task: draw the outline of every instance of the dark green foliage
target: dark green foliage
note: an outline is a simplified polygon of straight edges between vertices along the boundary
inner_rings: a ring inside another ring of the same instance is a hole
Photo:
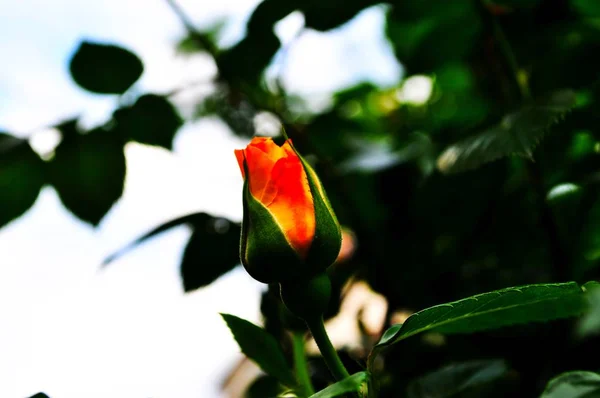
[[[570,2],[572,7],[578,12],[587,17],[592,17],[596,18],[600,17],[600,5],[597,1],[589,0],[571,0]]]
[[[576,283],[565,283],[563,284],[551,284],[533,285],[503,289],[498,291],[485,293],[450,303],[442,304],[420,311],[410,317],[402,324],[395,325],[386,331],[375,348],[375,353],[387,346],[398,342],[416,334],[431,330],[446,334],[459,333],[469,333],[521,323],[525,323],[554,320],[559,318],[575,316],[583,313],[588,306],[582,290]]]
[[[54,158],[49,165],[49,178],[64,205],[79,218],[94,225],[98,224],[105,214],[120,197],[123,191],[126,168],[122,140],[111,131],[99,128],[85,134],[63,134],[63,140],[56,149]]]
[[[184,250],[180,270],[183,286],[186,292],[192,291],[209,284],[236,266],[239,262],[239,255],[238,251],[240,235],[240,225],[223,218],[215,217],[202,212],[185,215],[169,221],[156,227],[105,259],[102,265],[107,265],[144,242],[172,228],[182,225],[187,225],[191,227],[193,232]]]
[[[143,66],[142,62],[136,55],[125,49],[111,44],[103,44],[83,41],[76,50],[70,62],[70,69],[71,75],[75,82],[83,88],[94,93],[105,94],[122,94],[134,83],[138,80],[143,71]]]
[[[337,28],[376,2],[369,0],[263,0],[249,16],[245,37],[229,48],[218,48],[219,25],[198,33],[189,23],[179,50],[213,56],[218,72],[213,93],[197,100],[194,118],[219,117],[241,138],[254,135],[254,117],[265,110],[279,118],[300,153],[315,167],[341,224],[354,232],[357,242],[353,257],[328,269],[334,290],[328,318],[340,307],[339,293],[350,278],[363,279],[389,302],[386,342],[415,336],[402,344],[386,345],[386,354],[371,358],[379,397],[425,396],[480,397],[537,397],[552,377],[576,370],[552,381],[545,394],[588,394],[586,388],[596,388],[598,362],[593,354],[600,349],[600,296],[590,283],[582,294],[579,284],[600,278],[600,54],[599,1],[588,0],[469,0],[391,1],[381,6],[387,14],[382,29],[405,72],[397,86],[383,88],[361,80],[333,95],[331,107],[316,115],[306,103],[312,99],[289,96],[283,87],[264,82],[264,71],[282,46],[273,30],[278,21],[297,10],[304,15],[306,28],[324,31]],[[66,206],[80,218],[97,224],[120,195],[125,172],[122,147],[128,139],[169,148],[182,121],[168,98],[142,92],[136,102],[124,95],[112,120],[87,132],[78,129],[76,120],[58,125],[64,139],[48,162],[39,159],[25,141],[2,136],[0,146],[0,226],[29,209],[43,184],[53,184]],[[238,264],[238,225],[198,212],[164,223],[134,242],[132,247],[170,228],[187,223],[193,230],[180,270],[186,292],[209,283]],[[75,82],[92,92],[122,94],[138,80],[144,67],[138,57],[118,47],[85,41],[74,55],[70,66]],[[283,311],[276,284],[271,286],[262,303],[266,327],[279,342],[240,321],[229,319],[246,354],[283,379],[289,379],[289,366],[277,344],[286,345],[285,325],[304,331],[304,325]],[[401,95],[415,76],[432,83],[432,93],[421,101],[408,101]],[[315,387],[325,388],[332,377],[319,358],[309,358],[310,371]],[[366,362],[373,336],[363,336],[364,347],[342,357],[357,371]],[[281,389],[271,376],[258,380],[249,393],[265,397]],[[397,311],[413,315],[401,327],[388,324]],[[532,323],[576,314],[589,307],[582,318]]]
[[[221,314],[226,323],[244,354],[258,365],[268,374],[276,378],[282,383],[287,386],[295,386],[295,379],[276,339],[261,328],[245,320],[229,314]]]
[[[184,290],[188,292],[207,285],[235,267],[240,262],[238,250],[240,235],[240,226],[225,219],[212,217],[203,213],[193,224],[193,233],[184,250],[181,266],[181,274]]]
[[[446,1],[442,0],[436,0],[427,2],[411,1],[401,2],[389,13],[387,21],[386,32],[392,43],[397,56],[412,73],[430,72],[442,65],[469,56],[473,48],[478,42],[482,27],[481,18],[477,11],[476,2],[465,0]]]
[[[28,398],[49,398],[48,395],[45,394],[41,392],[36,394],[35,394],[32,396]]]
[[[483,361],[473,361],[454,363],[437,370],[411,382],[408,387],[407,398],[443,398],[458,397],[503,396],[494,391],[497,387],[496,383],[504,377],[508,371],[506,364],[500,360],[487,360]]]
[[[153,94],[148,94],[140,96],[135,103],[130,107],[121,108],[115,111],[113,117],[116,124],[116,128],[125,138],[146,144],[161,146],[168,149],[172,149],[172,141],[177,131],[182,124],[182,120],[177,111],[166,97]]]
[[[44,165],[42,161],[29,145],[26,140],[22,140],[7,134],[0,133],[0,193],[0,228],[21,215],[33,205],[38,196],[40,190],[46,181]]]
[[[541,140],[550,127],[560,121],[575,103],[575,94],[570,91],[563,91],[552,95],[537,104],[525,107],[520,110],[505,116],[500,123],[483,132],[468,138],[446,149],[439,157],[437,164],[440,171],[447,173],[467,170],[480,166],[485,163],[513,154],[531,158],[533,149]]]
[[[600,396],[600,375],[596,373],[585,371],[573,371],[559,375],[550,381],[540,398],[592,398]]]

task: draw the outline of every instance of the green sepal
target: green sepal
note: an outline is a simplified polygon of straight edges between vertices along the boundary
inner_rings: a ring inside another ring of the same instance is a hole
[[[307,264],[313,274],[317,274],[324,271],[328,267],[335,261],[339,253],[341,246],[341,228],[339,223],[323,187],[316,173],[301,155],[296,150],[292,145],[296,153],[301,161],[307,176],[309,186],[313,199],[316,224],[315,231],[315,235],[306,259]]]
[[[243,196],[243,215],[240,250],[240,259],[247,272],[255,279],[264,283],[280,282],[298,277],[305,268],[304,262],[287,240],[274,218],[268,209],[252,196],[249,190],[248,177],[244,181]]]
[[[320,319],[328,307],[331,295],[331,283],[327,274],[325,272],[308,279],[296,279],[287,283],[283,282],[280,285],[280,292],[283,303],[291,313],[304,320],[311,320]]]

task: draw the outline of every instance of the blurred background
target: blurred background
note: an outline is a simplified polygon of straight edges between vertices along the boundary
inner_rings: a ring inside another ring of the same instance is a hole
[[[274,136],[280,143],[282,127],[318,170],[345,231],[344,249],[330,272],[336,294],[328,315],[332,338],[351,370],[357,371],[384,328],[425,307],[508,286],[572,280],[582,283],[597,277],[600,252],[599,154],[600,6],[596,0],[573,0],[339,1],[223,0],[216,2],[181,0],[110,0],[95,2],[25,0],[0,7],[0,182],[0,397],[29,397],[41,391],[53,398],[86,397],[267,397],[277,386],[245,360],[218,313],[230,313],[266,327],[290,353],[275,289],[252,280],[237,263],[242,181],[232,150],[244,147],[253,135]],[[535,396],[555,373],[570,369],[598,370],[593,360],[582,354],[597,347],[598,322],[588,324],[585,338],[573,339],[570,322],[562,321],[464,336],[427,335],[390,352],[382,361],[382,396]],[[450,364],[464,367],[466,373],[493,368],[495,377],[455,395],[443,395],[427,375]],[[306,342],[315,386],[324,386],[329,377],[312,342]]]

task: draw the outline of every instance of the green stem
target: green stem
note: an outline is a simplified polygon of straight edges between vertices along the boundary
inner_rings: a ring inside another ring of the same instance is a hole
[[[303,395],[307,397],[315,393],[308,371],[308,367],[304,349],[304,336],[300,333],[294,332],[292,335],[292,344],[294,364],[297,379]]]
[[[326,332],[322,315],[321,317],[310,319],[305,319],[306,322],[325,361],[332,374],[337,381],[340,381],[350,376],[348,372],[341,361]]]
[[[528,83],[527,73],[520,68],[511,46],[502,28],[496,19],[492,16],[491,20],[492,22],[494,36],[511,70],[514,79],[519,89],[522,98],[526,100],[530,100],[531,95]]]

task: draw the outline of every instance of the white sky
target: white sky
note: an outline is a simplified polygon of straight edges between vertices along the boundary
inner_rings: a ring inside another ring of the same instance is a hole
[[[247,144],[232,136],[224,124],[215,119],[186,124],[176,138],[174,154],[162,149],[135,144],[125,147],[128,165],[125,193],[96,230],[81,222],[64,209],[53,189],[45,187],[32,210],[0,231],[0,397],[21,398],[43,390],[52,398],[161,398],[219,397],[218,385],[240,353],[218,314],[225,311],[258,323],[261,284],[251,280],[240,267],[208,288],[184,296],[179,277],[179,260],[190,233],[184,226],[165,234],[134,250],[102,272],[98,266],[104,257],[147,230],[171,218],[194,211],[205,211],[237,220],[241,219],[241,180],[232,151]],[[80,115],[88,126],[104,121],[115,105],[115,97],[87,94],[71,82],[66,63],[81,39],[104,40],[123,45],[138,54],[145,63],[145,71],[134,91],[167,91],[188,82],[211,78],[215,67],[204,57],[175,57],[174,44],[184,31],[163,0],[106,0],[95,2],[71,0],[24,0],[0,4],[0,46],[3,58],[0,68],[0,129],[23,137],[69,116]],[[383,9],[373,7],[340,29],[324,34],[305,30],[270,69],[270,74],[279,74],[289,90],[303,95],[324,94],[364,79],[383,85],[396,84],[401,72],[382,36]],[[201,28],[225,17],[229,22],[224,40],[232,44],[244,34],[244,22],[257,0],[226,0],[214,1],[180,0],[181,4]],[[287,44],[303,25],[302,14],[293,14],[277,26],[277,32]]]

